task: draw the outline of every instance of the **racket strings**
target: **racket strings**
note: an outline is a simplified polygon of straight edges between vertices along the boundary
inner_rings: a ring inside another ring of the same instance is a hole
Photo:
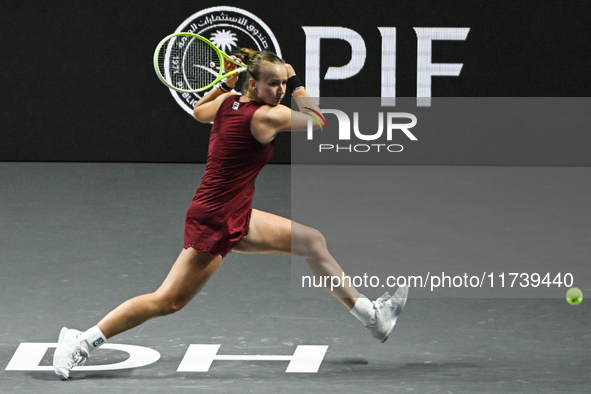
[[[208,44],[198,39],[193,39],[189,44],[185,52],[185,61],[183,62],[185,79],[191,89],[196,89],[208,85],[216,79],[220,73],[220,60],[216,51]]]
[[[217,78],[220,73],[220,59],[215,49],[205,42],[199,39],[193,38],[187,39],[184,37],[172,37],[160,47],[158,58],[158,63],[159,71],[169,84],[183,90],[198,90],[212,83]]]

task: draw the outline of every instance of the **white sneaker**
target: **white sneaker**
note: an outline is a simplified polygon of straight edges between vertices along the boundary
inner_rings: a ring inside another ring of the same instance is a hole
[[[398,288],[394,295],[391,298],[388,292],[383,295],[373,302],[375,314],[375,317],[367,327],[371,332],[373,337],[379,339],[382,343],[386,341],[393,330],[397,319],[404,307],[406,302],[409,288],[406,285]]]
[[[70,372],[74,366],[83,366],[89,355],[82,347],[77,337],[82,332],[72,329],[68,329],[65,327],[61,329],[58,342],[58,345],[55,351],[53,359],[53,365],[56,375],[62,380],[68,380]]]

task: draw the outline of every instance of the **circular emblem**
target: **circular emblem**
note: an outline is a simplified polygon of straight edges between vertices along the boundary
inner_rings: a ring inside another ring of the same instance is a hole
[[[186,20],[176,29],[175,33],[182,32],[188,32],[198,34],[208,39],[221,50],[229,54],[239,48],[251,48],[259,51],[266,50],[272,51],[281,57],[279,45],[273,33],[265,23],[252,13],[236,7],[221,6],[204,9],[194,14]],[[170,89],[171,94],[183,109],[192,116],[194,105],[206,92],[192,93],[183,93]]]

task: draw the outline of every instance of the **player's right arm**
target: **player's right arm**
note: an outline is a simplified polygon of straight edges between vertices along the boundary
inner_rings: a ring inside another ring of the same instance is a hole
[[[207,94],[202,97],[196,104],[193,111],[193,115],[196,120],[202,123],[209,123],[214,121],[215,116],[221,105],[225,100],[227,98],[232,95],[236,95],[236,93],[223,93],[219,88],[215,88]]]
[[[193,111],[193,115],[196,120],[202,123],[209,123],[213,121],[218,110],[222,103],[231,95],[236,95],[234,92],[224,93],[218,86],[210,91],[201,98],[196,104]],[[239,73],[236,73],[226,79],[226,83],[230,86],[234,86],[238,79]],[[234,63],[224,59],[224,69],[229,72],[233,70],[238,66]]]

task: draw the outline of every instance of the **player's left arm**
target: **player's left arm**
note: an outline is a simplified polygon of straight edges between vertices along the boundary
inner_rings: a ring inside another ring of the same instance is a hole
[[[308,122],[312,118],[305,113],[293,110],[281,104],[276,106],[265,106],[256,111],[251,122],[251,132],[255,139],[262,143],[267,143],[275,139],[278,133],[284,131],[306,131],[308,126]],[[321,128],[316,122],[311,122],[314,129]]]

